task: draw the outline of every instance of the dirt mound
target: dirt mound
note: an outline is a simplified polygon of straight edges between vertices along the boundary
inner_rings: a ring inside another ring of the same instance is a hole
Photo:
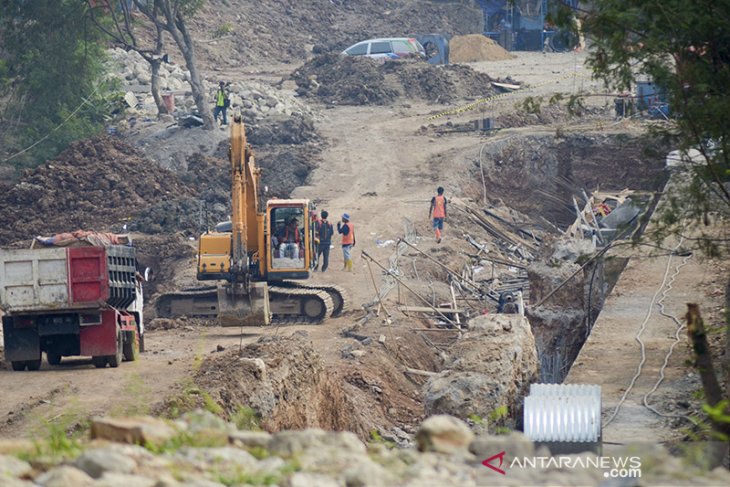
[[[238,350],[213,355],[205,360],[195,378],[196,383],[218,401],[228,414],[235,414],[240,407],[251,407],[262,419],[262,426],[270,431],[292,428],[320,427],[325,429],[358,431],[358,425],[354,424],[351,416],[352,406],[345,395],[331,380],[325,371],[322,359],[313,347],[305,332],[299,332],[290,337],[265,337],[253,344],[246,346],[239,354]]]
[[[168,235],[138,236],[134,240],[134,245],[137,250],[137,259],[141,268],[150,268],[149,280],[145,285],[145,297],[148,301],[159,288],[170,288],[175,276],[176,262],[189,266],[195,255],[195,249],[192,242],[181,239],[178,234]]]
[[[227,161],[197,153],[187,158],[188,171],[178,173],[181,180],[189,189],[190,196],[183,196],[162,200],[140,211],[131,221],[128,226],[130,230],[150,234],[180,232],[187,236],[196,236],[210,226],[227,219],[230,213],[230,179]]]
[[[485,61],[496,61],[516,58],[493,40],[481,34],[469,34],[467,35],[453,37],[449,42],[449,60],[453,63],[463,63]]]
[[[0,230],[0,245],[41,234],[47,234],[78,229],[105,230],[135,215],[143,209],[160,202],[172,196],[189,195],[193,193],[174,173],[159,168],[135,149],[119,139],[106,135],[73,143],[55,159],[25,173],[14,187],[0,196],[0,214],[4,215],[5,224]]]
[[[326,103],[349,105],[382,105],[394,102],[397,98],[404,97],[435,103],[446,103],[465,98],[489,95],[492,91],[490,84],[491,79],[487,74],[477,72],[466,66],[437,66],[415,61],[381,61],[360,57],[349,57],[336,54],[326,54],[315,58],[294,72],[291,76],[298,85],[297,91],[300,95],[318,98]]]

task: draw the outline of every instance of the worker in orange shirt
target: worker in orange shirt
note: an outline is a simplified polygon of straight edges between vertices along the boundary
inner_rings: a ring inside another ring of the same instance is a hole
[[[342,221],[337,223],[337,227],[338,233],[342,235],[342,241],[341,241],[344,259],[344,265],[343,269],[352,272],[353,270],[353,265],[351,253],[352,247],[354,247],[356,243],[354,228],[354,225],[349,221],[351,217],[345,212],[342,216]]]
[[[433,217],[432,224],[435,231],[436,240],[437,244],[441,242],[442,233],[444,221],[447,216],[447,199],[443,195],[444,191],[444,187],[437,187],[437,195],[432,198],[429,211],[429,218]]]

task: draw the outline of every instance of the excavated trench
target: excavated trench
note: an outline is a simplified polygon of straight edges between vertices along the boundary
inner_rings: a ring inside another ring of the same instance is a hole
[[[563,137],[541,136],[514,137],[489,146],[482,156],[485,177],[490,196],[528,215],[536,215],[563,231],[576,219],[574,196],[582,208],[582,194],[596,191],[617,192],[627,188],[636,192],[631,198],[649,215],[653,209],[655,192],[661,190],[667,178],[663,160],[668,147],[650,138],[625,135],[590,134]],[[528,268],[531,304],[528,314],[537,347],[543,382],[559,383],[564,379],[588,336],[608,294],[623,270],[627,260],[613,257],[595,259],[580,269],[587,259],[577,247],[571,260],[554,259],[551,248]],[[562,285],[556,293],[552,291]]]

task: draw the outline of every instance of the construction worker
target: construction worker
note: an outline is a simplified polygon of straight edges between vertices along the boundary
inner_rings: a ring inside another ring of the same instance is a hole
[[[351,249],[355,246],[356,242],[354,229],[354,225],[349,221],[351,217],[345,212],[342,216],[342,221],[337,223],[338,233],[342,235],[342,245],[344,260],[344,265],[343,269],[352,272],[353,270],[353,264],[351,254]]]
[[[214,113],[213,111],[214,120],[217,124],[219,114],[222,114],[222,126],[227,125],[227,116],[226,112],[228,107],[230,104],[230,100],[223,81],[219,81],[219,88],[216,94]]]
[[[334,231],[333,225],[327,221],[328,216],[328,212],[323,210],[320,214],[321,218],[316,224],[316,228],[315,233],[318,239],[317,252],[317,263],[314,270],[318,270],[320,258],[322,263],[322,272],[326,271],[328,267],[329,252],[331,244],[331,241]]]
[[[443,225],[444,221],[447,216],[447,200],[443,195],[444,191],[444,187],[437,187],[437,195],[432,198],[429,211],[429,218],[434,217],[432,222],[436,237],[436,242],[441,243],[441,232],[443,229]]]
[[[284,235],[282,239],[282,244],[281,255],[285,257],[289,256],[294,259],[299,259],[299,254],[300,234],[298,226],[298,221],[296,218],[292,218],[289,223],[285,228]]]

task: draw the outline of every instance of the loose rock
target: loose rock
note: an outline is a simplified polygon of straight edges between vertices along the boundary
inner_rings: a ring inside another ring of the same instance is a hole
[[[416,436],[416,440],[420,451],[428,452],[427,451],[451,454],[451,453],[462,452],[466,451],[473,438],[473,434],[466,423],[454,417],[445,415],[436,415],[425,420],[422,424]]]

